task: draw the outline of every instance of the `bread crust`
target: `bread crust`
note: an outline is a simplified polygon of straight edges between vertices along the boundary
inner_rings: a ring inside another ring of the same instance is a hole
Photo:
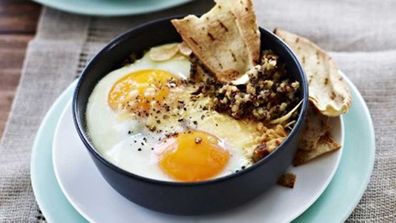
[[[309,83],[309,99],[322,114],[328,116],[335,117],[347,112],[351,108],[352,98],[348,85],[341,75],[339,70],[334,62],[331,58],[325,51],[308,39],[278,28],[273,31],[274,33],[286,42],[294,51],[297,55],[303,67]]]
[[[192,51],[215,76],[219,80],[223,82],[228,82],[236,79],[256,64],[260,56],[260,42],[258,30],[251,0],[238,0],[234,1],[226,0],[218,0],[216,5],[208,12],[199,18],[193,15],[189,15],[182,19],[175,19],[171,21],[185,43],[190,47]]]

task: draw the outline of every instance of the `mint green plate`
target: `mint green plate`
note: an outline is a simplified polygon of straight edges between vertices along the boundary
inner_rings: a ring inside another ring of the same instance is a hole
[[[87,15],[104,16],[113,16],[132,15],[139,14],[156,11],[176,6],[190,1],[192,0],[33,0],[44,5],[60,10],[68,12]]]
[[[50,109],[44,118],[38,131],[33,146],[31,160],[31,178],[33,190],[37,201],[40,208],[45,217],[48,222],[86,222],[82,216],[72,207],[64,196],[56,180],[51,159],[52,155],[52,144],[55,128],[65,106],[72,96],[76,83],[76,82],[69,86],[55,102]]]
[[[342,117],[344,122],[345,132],[345,143],[343,149],[343,153],[340,164],[332,181],[317,201],[293,222],[343,222],[350,214],[357,205],[365,190],[368,184],[373,167],[374,162],[375,148],[374,131],[370,115],[366,105],[362,97],[354,85],[348,80],[352,92],[353,100],[353,104],[350,111]],[[52,143],[54,131],[61,114],[71,97],[75,86],[73,82],[57,100],[48,112],[41,125],[37,134],[33,147],[31,165],[31,175],[33,190],[42,212],[49,222],[87,222],[69,203],[61,191],[54,174],[52,162]]]

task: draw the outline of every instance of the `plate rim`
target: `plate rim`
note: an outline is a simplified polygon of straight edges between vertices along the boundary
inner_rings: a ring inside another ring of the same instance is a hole
[[[372,119],[372,116],[366,102],[358,89],[348,77],[342,72],[344,71],[340,71],[345,78],[348,83],[349,87],[353,88],[354,91],[359,93],[356,95],[362,103],[364,109],[364,113],[369,115],[368,122],[370,132],[369,133],[372,138],[372,142],[370,146],[373,149],[369,150],[372,152],[369,154],[370,164],[369,171],[367,176],[362,184],[362,188],[359,192],[356,199],[349,205],[349,211],[345,213],[343,220],[345,222],[352,213],[359,203],[361,199],[366,191],[371,179],[374,168],[376,151],[376,138],[374,126]]]
[[[59,173],[58,172],[56,167],[55,169],[55,161],[54,157],[55,155],[54,151],[51,156],[51,160],[52,166],[53,167],[56,181],[62,192],[65,197],[71,206],[84,218],[89,222],[96,222],[77,206],[73,200],[66,191],[63,184],[60,181]],[[72,98],[68,99],[60,114],[59,118],[57,121],[56,126],[54,129],[54,137],[51,144],[52,148],[50,149],[54,150],[54,148],[55,140],[54,140],[57,130],[61,124],[61,119],[64,117],[65,113],[69,112],[68,109],[72,110],[71,109],[72,103]]]
[[[43,182],[41,183],[40,172],[35,169],[39,168],[38,159],[41,144],[48,138],[47,128],[50,128],[54,130],[57,123],[63,110],[62,106],[66,106],[69,99],[67,96],[72,97],[72,92],[78,81],[73,81],[61,94],[53,103],[48,111],[42,120],[37,132],[33,143],[30,161],[30,176],[33,193],[40,210],[48,222],[57,222],[56,219],[65,219],[66,216],[71,219],[76,219],[84,223],[87,220],[81,218],[80,214],[70,205],[68,200],[63,196],[64,201],[59,201],[60,205],[65,209],[69,208],[69,213],[65,214],[50,210],[51,204],[48,200],[58,196],[62,199],[63,193],[60,188],[53,184],[53,189],[58,190],[58,194],[51,190],[53,196],[47,196],[48,190],[45,194],[40,186]],[[49,162],[53,176],[48,177],[55,177],[55,184],[58,184],[53,169],[52,162]],[[51,138],[49,144],[52,147],[53,133],[50,133]],[[50,150],[50,153],[52,153],[52,148],[44,148]],[[45,183],[50,185],[47,178]],[[48,158],[52,158],[52,154]]]
[[[135,15],[139,15],[150,12],[154,12],[175,7],[192,1],[194,0],[174,0],[164,5],[158,6],[149,5],[143,9],[137,10],[134,8],[127,8],[129,7],[118,9],[103,7],[98,9],[92,10],[92,8],[80,7],[76,5],[71,4],[68,0],[61,1],[41,0],[32,0],[35,2],[48,7],[69,13],[73,13],[81,15],[92,16],[102,16],[109,17],[120,16]],[[97,2],[100,3],[100,1]]]

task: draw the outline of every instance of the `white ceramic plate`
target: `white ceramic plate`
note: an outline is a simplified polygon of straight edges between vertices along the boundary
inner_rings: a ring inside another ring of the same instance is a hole
[[[71,103],[69,102],[60,119],[55,132],[53,144],[53,164],[56,177],[65,196],[77,211],[88,220],[92,222],[132,222],[168,222],[240,222],[248,219],[252,222],[289,222],[304,212],[323,192],[331,180],[337,168],[341,157],[342,149],[330,155],[322,157],[306,165],[298,167],[290,167],[290,171],[297,175],[297,180],[294,190],[275,185],[255,200],[243,206],[224,213],[207,216],[187,217],[162,214],[141,207],[129,201],[116,192],[104,179],[96,168],[87,151],[77,134],[72,118]],[[333,135],[337,141],[343,144],[343,127],[341,117],[333,120],[334,131]]]

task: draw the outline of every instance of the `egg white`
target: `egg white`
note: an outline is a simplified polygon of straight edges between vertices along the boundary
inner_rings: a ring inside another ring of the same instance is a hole
[[[87,107],[86,115],[89,134],[93,142],[99,151],[104,151],[111,147],[124,138],[128,137],[128,130],[134,130],[137,132],[143,128],[144,126],[136,120],[124,118],[113,111],[108,104],[108,94],[114,84],[121,78],[126,75],[139,70],[148,69],[161,69],[169,72],[183,79],[187,79],[189,77],[190,67],[190,61],[186,58],[179,58],[176,60],[170,60],[162,62],[157,62],[153,61],[146,55],[132,64],[131,64],[118,69],[111,72],[101,79],[94,89],[90,96]]]

